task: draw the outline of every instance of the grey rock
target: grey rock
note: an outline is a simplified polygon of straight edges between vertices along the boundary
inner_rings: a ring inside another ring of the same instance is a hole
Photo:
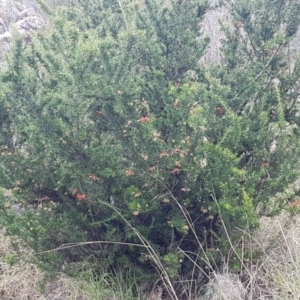
[[[3,19],[1,17],[0,20],[0,34],[2,34],[6,32],[7,30],[6,24],[5,23]]]
[[[22,11],[26,9],[25,5],[19,2],[15,2],[14,5],[15,8],[21,12]]]
[[[1,34],[0,35],[0,50],[1,48],[0,55],[0,59],[5,57],[5,52],[6,54],[9,50],[11,45],[12,40],[12,36],[11,36],[10,32],[6,31],[5,33]],[[0,61],[0,66],[5,66],[4,61],[1,62],[1,59]]]
[[[33,32],[43,28],[45,24],[44,19],[38,14],[36,9],[37,5],[36,1],[32,0],[0,0],[0,67],[7,67],[4,58],[6,53],[10,50],[12,43],[12,35],[18,33],[27,39]]]
[[[20,12],[20,16],[23,18],[25,17],[34,16],[36,15],[35,11],[33,7],[32,7],[25,9]]]
[[[5,43],[10,43],[11,41],[11,33],[7,31],[5,33],[1,34],[0,35],[0,44],[3,45]],[[1,48],[3,49],[2,46]]]
[[[23,33],[25,31],[37,30],[43,28],[44,24],[44,22],[40,17],[36,16],[29,16],[31,17],[27,17],[19,21],[15,24],[17,29],[20,33]]]

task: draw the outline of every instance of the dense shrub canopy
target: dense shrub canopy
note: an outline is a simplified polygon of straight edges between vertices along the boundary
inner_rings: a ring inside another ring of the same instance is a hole
[[[298,28],[300,7],[298,1],[273,1],[266,8],[260,0],[240,1],[228,6],[232,23],[221,24],[226,37],[222,44],[222,60],[210,66],[204,65],[200,59],[205,53],[209,40],[201,31],[201,23],[208,8],[208,2],[199,0],[179,1],[98,1],[96,5],[93,1],[79,1],[73,8],[59,9],[51,14],[49,27],[27,43],[20,37],[11,53],[8,69],[2,72],[0,97],[1,147],[1,179],[6,188],[13,188],[13,198],[2,198],[1,206],[5,214],[8,231],[22,237],[38,252],[55,248],[67,243],[94,242],[80,247],[70,247],[59,251],[43,253],[40,258],[58,268],[62,261],[70,262],[87,260],[97,268],[100,259],[113,263],[133,263],[142,269],[151,266],[168,271],[163,276],[177,277],[191,269],[192,261],[201,267],[213,267],[213,261],[218,261],[220,250],[226,251],[228,242],[223,230],[224,224],[232,239],[239,236],[236,228],[244,229],[256,227],[258,215],[279,213],[289,199],[283,194],[298,176],[299,123],[298,96],[299,63],[297,58],[292,61],[287,46]],[[13,200],[30,209],[25,214],[15,215],[12,210]]]

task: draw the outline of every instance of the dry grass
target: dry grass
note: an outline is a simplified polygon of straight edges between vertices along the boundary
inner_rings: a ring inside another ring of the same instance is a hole
[[[9,238],[4,236],[4,232],[3,229],[0,233],[0,299],[5,300],[9,300],[13,299],[18,300],[64,300],[83,300],[88,299],[88,293],[83,289],[84,283],[75,280],[62,275],[57,276],[51,283],[46,284],[45,291],[43,294],[41,291],[41,282],[43,281],[44,275],[35,265],[28,262],[28,258],[34,253],[27,249],[23,251],[20,259],[10,247]]]
[[[24,247],[21,254],[14,252],[10,246],[10,239],[4,235],[4,230],[0,230],[0,299],[3,300],[93,300],[141,300],[146,298],[154,300],[161,300],[160,296],[154,291],[147,297],[144,295],[134,295],[132,287],[136,284],[134,272],[127,272],[124,279],[124,271],[120,270],[119,276],[114,276],[105,272],[97,278],[90,276],[85,276],[90,279],[76,279],[68,277],[63,274],[57,274],[43,286],[43,292],[41,287],[44,282],[45,274],[33,264],[29,262],[34,253],[31,249]]]
[[[235,274],[228,272],[228,265],[225,261],[222,271],[213,274],[207,287],[206,296],[202,299],[209,300],[234,300],[283,299],[299,299],[300,291],[300,284],[299,280],[300,270],[300,216],[291,217],[287,215],[283,215],[273,218],[261,218],[261,228],[254,234],[250,236],[245,233],[245,240],[249,241],[242,243],[243,252],[249,251],[253,253],[259,252],[263,255],[258,258],[253,257],[247,262],[246,268]],[[242,261],[244,257],[240,257]]]

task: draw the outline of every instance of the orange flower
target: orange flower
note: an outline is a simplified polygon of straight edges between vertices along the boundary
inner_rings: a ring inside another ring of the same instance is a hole
[[[94,180],[92,181],[97,181],[99,179],[95,174],[91,174],[89,177],[89,179]]]
[[[169,155],[168,154],[166,151],[163,151],[163,152],[159,154],[160,159],[161,158]]]
[[[130,169],[126,170],[126,176],[134,176],[135,174],[134,170],[132,168],[128,168]]]
[[[173,156],[175,154],[179,154],[181,152],[179,147],[175,147],[171,154]]]
[[[76,198],[78,201],[83,201],[87,199],[87,195],[85,194],[78,194],[77,193]]]
[[[175,161],[175,163],[176,167],[180,168],[181,166],[181,165],[180,161]]]
[[[101,110],[97,112],[99,114],[97,115],[104,116],[105,115],[103,111]]]
[[[141,122],[145,123],[149,121],[151,119],[147,116],[143,116],[145,117],[142,117],[138,120]]]
[[[291,204],[292,207],[298,207],[300,205],[300,201],[298,199],[294,199],[292,203]]]

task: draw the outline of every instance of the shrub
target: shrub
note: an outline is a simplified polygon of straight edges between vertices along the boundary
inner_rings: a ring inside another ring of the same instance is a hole
[[[222,25],[226,36],[222,48],[223,57],[219,64],[207,66],[198,61],[204,54],[209,41],[199,30],[208,5],[206,1],[172,1],[162,4],[158,1],[129,2],[99,1],[97,5],[85,0],[80,8],[58,9],[51,17],[51,25],[27,44],[19,37],[11,54],[8,68],[1,76],[4,89],[0,104],[9,109],[1,120],[2,128],[10,128],[8,139],[2,138],[2,153],[6,187],[11,188],[21,205],[31,208],[25,214],[15,215],[6,198],[2,202],[8,232],[21,236],[38,252],[42,252],[39,259],[56,268],[86,259],[96,271],[99,260],[105,260],[112,265],[116,263],[133,264],[144,273],[157,269],[167,285],[182,273],[194,276],[213,267],[220,258],[220,250],[226,251],[228,244],[222,228],[224,224],[232,239],[240,237],[235,228],[257,227],[259,215],[279,213],[287,201],[270,201],[286,190],[298,175],[298,126],[299,122],[296,87],[299,74],[298,61],[291,67],[286,49],[291,38],[298,28],[300,3],[283,1],[262,9],[262,1],[239,1],[230,8],[232,24]],[[275,18],[278,10],[287,12]],[[43,252],[54,248],[59,248],[56,252]]]

